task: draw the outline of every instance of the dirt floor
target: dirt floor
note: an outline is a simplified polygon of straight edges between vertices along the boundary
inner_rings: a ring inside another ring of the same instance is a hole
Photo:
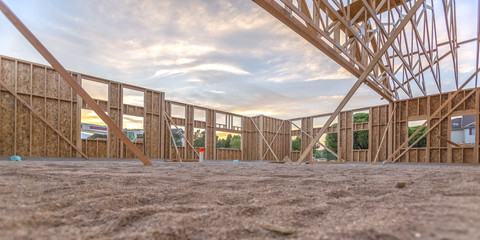
[[[167,163],[155,162],[155,167],[144,167],[137,161],[26,161],[20,162],[0,161],[0,239],[82,239],[86,238],[135,239],[319,239],[480,239],[480,165],[391,164],[385,167],[364,164],[324,165],[304,165],[297,167],[276,164],[254,163]],[[406,187],[396,188],[397,182],[406,182]]]

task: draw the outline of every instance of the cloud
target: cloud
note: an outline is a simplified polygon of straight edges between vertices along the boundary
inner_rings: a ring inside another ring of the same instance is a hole
[[[187,70],[192,71],[220,71],[234,74],[243,75],[250,75],[250,73],[244,70],[232,65],[218,63],[214,63],[212,64],[204,64],[192,67]]]
[[[210,90],[211,93],[218,94],[225,94],[225,92],[224,91],[214,90]]]
[[[235,66],[226,64],[218,63],[213,63],[209,64],[203,64],[190,67],[182,68],[176,68],[162,69],[157,71],[151,78],[155,78],[168,77],[174,75],[178,75],[202,71],[206,71],[210,72],[213,71],[229,73],[239,75],[250,75],[250,73],[246,71]]]
[[[79,0],[69,1],[53,0],[46,3],[39,1],[18,0],[8,2],[10,6],[62,63],[70,70],[165,92],[168,99],[244,114],[261,114],[284,118],[296,117],[333,111],[356,80],[353,76],[252,1],[238,0],[208,0],[159,1],[151,0],[136,1],[126,0]],[[4,18],[0,18],[0,53],[38,62],[43,60]],[[469,20],[476,11],[476,1],[457,1],[457,12],[463,12],[457,21],[459,41],[476,35],[476,21]],[[362,86],[347,105],[346,109],[386,103],[368,87]],[[462,79],[474,69],[476,43],[460,47],[460,72]],[[450,57],[441,62],[443,89],[454,87]],[[444,31],[444,19],[441,1],[435,0],[438,33]],[[436,86],[426,73],[429,94],[435,91]],[[446,34],[439,34],[439,42],[445,41]],[[131,101],[142,102],[138,96],[131,96]],[[449,47],[442,47],[441,52],[448,51]],[[91,89],[101,95],[99,89]]]

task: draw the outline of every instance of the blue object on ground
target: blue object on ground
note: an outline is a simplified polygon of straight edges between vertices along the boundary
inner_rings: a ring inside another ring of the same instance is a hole
[[[236,160],[233,160],[233,162],[238,163],[240,161]]]
[[[19,156],[11,156],[10,160],[13,161],[21,161],[21,157]]]

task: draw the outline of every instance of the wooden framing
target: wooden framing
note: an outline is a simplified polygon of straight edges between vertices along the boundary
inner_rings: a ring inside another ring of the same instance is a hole
[[[324,134],[337,133],[338,149],[329,149],[341,162],[393,162],[479,163],[480,153],[479,145],[480,89],[462,89],[474,78],[476,83],[478,76],[478,56],[476,61],[477,71],[461,85],[458,76],[458,49],[462,44],[476,42],[478,54],[479,38],[458,42],[454,0],[443,0],[443,6],[448,42],[438,43],[432,0],[389,1],[375,0],[346,1],[312,0],[253,0],[359,79],[354,85],[333,113],[284,120],[266,116],[249,117],[190,104],[165,100],[165,93],[64,70],[60,64],[0,0],[0,9],[54,68],[0,55],[0,156],[16,155],[38,157],[138,158],[146,165],[151,165],[149,158],[175,159],[193,161],[198,158],[198,150],[194,142],[194,129],[205,129],[205,160],[268,160],[291,159],[298,164],[313,157],[312,148]],[[475,146],[465,146],[451,141],[451,116],[476,115]],[[93,110],[108,126],[108,139],[81,139],[82,109]],[[363,82],[390,104],[346,111],[342,109]],[[132,143],[122,132],[125,115],[143,117],[144,141]],[[426,120],[424,126],[428,126],[426,148],[409,147],[408,121]],[[453,61],[457,91],[448,93],[441,91],[440,60],[449,58]],[[241,134],[242,149],[216,149],[217,131]],[[108,88],[108,95],[101,99],[94,99],[81,87],[83,79],[102,83]],[[353,150],[353,132],[359,130],[369,130],[369,149]],[[182,134],[188,146],[171,146],[172,127],[184,126],[185,130]],[[145,98],[139,106],[124,101],[126,89],[141,92]],[[425,77],[429,73],[440,94],[426,95]],[[359,110],[369,111],[369,123],[354,123],[353,116]],[[291,147],[292,136],[301,136],[301,152],[292,152]],[[321,116],[329,118],[322,127],[314,127],[314,119]],[[413,98],[411,85],[415,84],[424,96]],[[174,106],[184,109],[183,114],[173,113]],[[293,129],[291,124],[295,119],[302,122]],[[441,53],[440,46],[447,46],[449,51]],[[402,100],[398,91],[408,97]],[[204,112],[200,119],[195,112]],[[338,117],[337,125],[331,124]]]
[[[77,73],[69,72],[80,84],[83,79],[105,83],[108,88],[108,101],[96,99],[100,107],[121,127],[124,114],[134,114],[138,116],[146,116],[144,120],[145,138],[143,143],[134,143],[151,158],[172,159],[198,159],[198,148],[192,148],[194,128],[198,128],[206,130],[205,159],[214,160],[257,160],[274,161],[287,158],[297,161],[300,153],[291,151],[291,136],[301,136],[303,149],[313,142],[312,136],[319,133],[322,128],[314,125],[314,119],[321,117],[330,117],[332,113],[323,114],[287,120],[283,120],[265,116],[249,117],[194,105],[166,100],[163,93]],[[80,139],[81,109],[89,109],[67,84],[61,86],[60,76],[50,67],[0,55],[0,81],[22,99],[26,100],[31,107],[70,141],[72,146],[20,102],[4,87],[0,87],[0,156],[18,155],[36,157],[63,157],[74,158],[80,156],[73,146],[82,149],[86,156],[94,158],[130,158],[135,156],[110,132],[107,140]],[[405,162],[479,163],[479,136],[476,130],[477,144],[472,147],[456,147],[439,138],[449,139],[450,116],[473,115],[480,117],[480,88],[459,91],[451,100],[451,103],[444,104],[453,93],[445,93],[403,100],[390,104],[343,111],[338,114],[337,125],[327,127],[325,133],[338,133],[338,147],[337,156],[347,162],[365,162],[386,160],[407,138],[407,120],[430,119],[427,124],[434,127],[427,135],[427,148],[410,148],[398,161]],[[242,142],[242,150],[222,149],[215,149],[215,131],[221,131],[241,134]],[[145,103],[143,107],[124,104],[122,95],[125,87],[144,92]],[[357,130],[369,130],[369,150],[353,150],[350,136]],[[174,125],[185,126],[185,139],[189,140],[190,146],[176,148],[170,145],[171,129]],[[369,111],[369,123],[353,124],[353,114],[359,111]],[[185,107],[185,118],[172,117],[171,112],[171,104]],[[442,104],[447,106],[442,112],[443,119],[440,115],[432,115]],[[290,122],[299,120],[298,130],[293,130]],[[222,118],[217,121],[217,115]]]

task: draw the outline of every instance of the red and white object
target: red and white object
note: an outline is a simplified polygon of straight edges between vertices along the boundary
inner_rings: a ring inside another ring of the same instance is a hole
[[[203,162],[204,148],[200,148],[199,158],[199,162]]]

